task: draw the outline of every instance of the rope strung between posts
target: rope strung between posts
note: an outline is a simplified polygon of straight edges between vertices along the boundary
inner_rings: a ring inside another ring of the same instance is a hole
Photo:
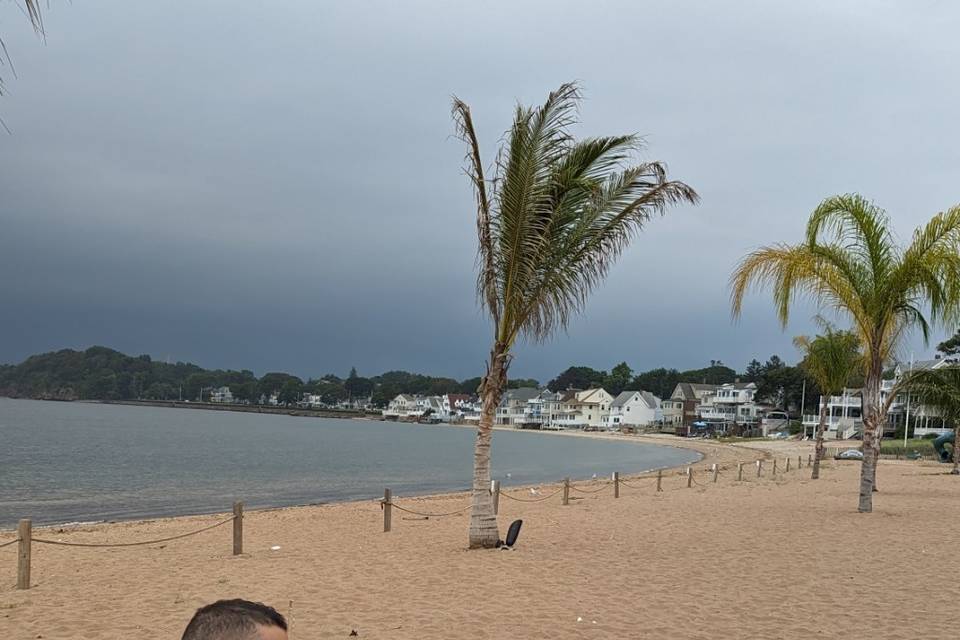
[[[234,516],[224,520],[198,530],[183,534],[155,540],[127,543],[82,543],[66,542],[36,538],[32,538],[32,542],[60,546],[98,548],[107,548],[130,547],[142,546],[162,543],[180,539],[196,535],[223,525],[234,520]]]
[[[532,499],[528,499],[516,497],[513,496],[508,493],[501,491],[500,496],[519,502],[529,503],[533,503],[540,502],[547,500],[557,495],[562,492],[562,488],[548,495],[538,498]]]
[[[472,504],[455,511],[440,513],[428,513],[415,511],[401,506],[393,502],[381,501],[381,510],[384,505],[389,505],[401,511],[414,515],[424,517],[442,517],[460,514],[472,508]]]
[[[627,481],[621,478],[619,481],[621,485],[624,485],[630,488],[640,489],[647,488],[645,487],[637,485],[631,483],[637,481],[644,481],[651,480],[655,481],[657,477],[653,476],[646,476],[648,477],[639,478],[632,481]]]
[[[569,488],[580,493],[587,494],[595,494],[607,489],[606,483],[597,489],[593,490],[587,490],[579,488],[571,484]]]
[[[0,544],[0,549],[14,544],[15,543],[19,542],[19,538],[16,538],[12,540],[2,544]]]

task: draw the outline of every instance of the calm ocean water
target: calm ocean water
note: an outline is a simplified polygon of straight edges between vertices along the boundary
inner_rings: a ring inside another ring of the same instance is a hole
[[[226,511],[234,500],[243,500],[248,508],[376,498],[389,485],[398,496],[468,489],[471,477],[473,430],[438,426],[178,409],[0,399],[0,528],[11,528],[21,517],[32,517],[37,524],[124,519]],[[675,448],[517,432],[495,432],[493,440],[493,475],[506,486],[610,474],[614,469],[626,473],[694,461],[697,454]]]

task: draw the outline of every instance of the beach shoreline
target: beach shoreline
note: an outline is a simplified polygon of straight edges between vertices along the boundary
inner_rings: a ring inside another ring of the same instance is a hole
[[[693,483],[677,468],[663,474],[663,492],[655,492],[655,475],[624,483],[617,499],[607,480],[579,482],[566,507],[558,494],[539,502],[519,502],[501,497],[499,523],[501,534],[513,519],[525,520],[515,551],[466,551],[468,513],[425,518],[394,510],[391,533],[383,533],[383,514],[378,500],[251,511],[244,515],[243,555],[232,556],[230,524],[181,540],[130,548],[101,549],[34,544],[32,589],[12,590],[17,546],[0,549],[0,632],[6,638],[56,640],[83,637],[154,640],[177,637],[195,608],[218,598],[242,597],[270,603],[292,619],[292,639],[340,638],[356,630],[360,638],[532,638],[536,639],[764,637],[789,638],[947,638],[952,634],[928,611],[949,610],[956,588],[943,551],[960,540],[960,534],[944,514],[960,506],[960,484],[936,463],[883,460],[879,471],[881,486],[873,515],[855,512],[859,463],[826,460],[821,480],[811,482],[805,462],[810,443],[786,441],[737,444],[691,442],[704,456],[694,467]],[[188,533],[220,522],[221,514],[38,530],[37,538],[82,543],[131,543]],[[395,504],[420,512],[450,513],[469,504],[468,492],[420,497],[394,496]],[[850,603],[863,599],[898,612],[894,620],[869,617],[855,627],[836,624],[848,617]],[[849,559],[864,545],[897,548],[897,561],[863,565]],[[743,481],[736,480],[737,463],[766,459],[762,476],[745,464]],[[529,490],[510,487],[512,497],[534,499]],[[785,461],[800,456],[804,466],[784,471]],[[721,468],[716,484],[709,470],[715,462]],[[557,485],[542,486],[540,494],[546,498]],[[781,464],[776,477],[770,475],[774,458]]]
[[[620,442],[630,445],[651,445],[693,451],[699,455],[699,459],[682,464],[657,466],[623,475],[625,480],[660,470],[667,471],[699,463],[707,456],[703,451],[711,449],[709,444],[692,440],[686,442],[672,436],[636,436],[598,432],[521,430],[526,434],[536,434],[547,437],[567,437]],[[127,523],[158,522],[188,518],[200,518],[222,515],[227,511],[205,510],[201,512],[166,514],[153,516],[99,520],[82,520],[32,525],[35,530],[67,530],[97,526],[107,526]],[[270,505],[246,509],[247,513],[316,507],[333,504],[355,504],[369,502],[355,499],[334,500],[281,505]],[[411,493],[407,497],[421,500],[442,499],[470,494],[468,489],[435,492]],[[558,481],[535,483],[525,483],[508,487],[512,490],[524,490],[534,487],[558,486]],[[439,428],[451,427],[465,429],[476,429],[475,425],[442,423],[428,426]],[[0,544],[4,543],[4,537],[15,533],[16,527],[0,527]],[[504,426],[496,426],[494,431],[516,432],[520,430]]]

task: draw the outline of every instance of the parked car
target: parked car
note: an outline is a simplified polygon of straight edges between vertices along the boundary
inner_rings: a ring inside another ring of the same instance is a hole
[[[863,461],[863,454],[860,450],[854,449],[849,449],[838,453],[835,455],[835,459],[840,460],[856,460]]]

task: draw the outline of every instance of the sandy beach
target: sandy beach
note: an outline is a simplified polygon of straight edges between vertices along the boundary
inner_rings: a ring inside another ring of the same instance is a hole
[[[382,512],[376,501],[248,512],[244,522],[245,555],[232,557],[230,524],[188,538],[144,547],[102,549],[33,545],[33,589],[15,591],[16,545],[0,549],[0,636],[13,639],[62,638],[145,639],[177,638],[196,607],[222,597],[242,597],[271,603],[292,620],[291,639],[347,638],[354,629],[360,638],[947,638],[958,594],[951,553],[960,538],[953,513],[960,505],[960,481],[933,463],[882,461],[874,514],[856,514],[857,462],[827,462],[821,481],[810,482],[808,468],[782,473],[784,456],[806,455],[811,449],[802,443],[764,443],[738,446],[683,442],[703,452],[690,489],[680,469],[664,474],[663,493],[655,493],[655,479],[626,479],[619,499],[602,483],[581,483],[566,508],[557,496],[535,504],[501,498],[501,533],[514,518],[525,519],[519,545],[514,551],[466,551],[467,514],[424,520],[395,511],[392,533],[382,533]],[[36,537],[73,542],[131,542],[178,535],[222,520],[218,515],[34,531]],[[468,496],[458,494],[416,499],[395,498],[397,503],[417,511],[444,512],[465,506]],[[762,478],[748,465],[742,482],[736,481],[736,462],[768,458]],[[715,462],[723,467],[716,485],[707,470]],[[861,617],[856,612],[862,601],[878,614]],[[863,549],[879,549],[879,561],[866,561]],[[509,492],[522,499],[537,499],[527,488]],[[778,457],[781,473],[771,478],[772,456]],[[540,497],[556,489],[543,486]]]

